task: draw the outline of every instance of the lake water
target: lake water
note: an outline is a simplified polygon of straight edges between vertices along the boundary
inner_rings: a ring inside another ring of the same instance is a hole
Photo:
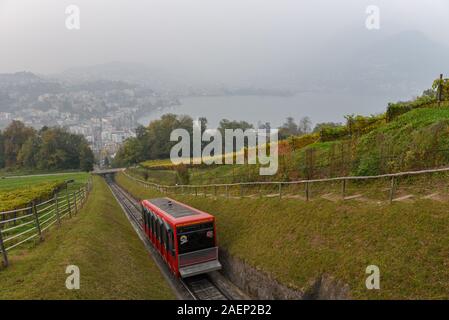
[[[305,116],[310,117],[313,123],[324,122],[343,122],[346,114],[358,114],[367,115],[384,112],[389,101],[397,101],[401,97],[385,96],[359,96],[340,94],[303,93],[292,96],[223,96],[189,97],[181,98],[181,105],[152,112],[138,120],[140,124],[147,125],[151,121],[159,118],[165,113],[186,114],[193,118],[204,117],[208,118],[208,128],[216,128],[220,120],[224,118],[231,120],[244,120],[255,125],[259,122],[270,122],[273,127],[278,127],[283,123],[286,117],[292,116],[296,121]]]

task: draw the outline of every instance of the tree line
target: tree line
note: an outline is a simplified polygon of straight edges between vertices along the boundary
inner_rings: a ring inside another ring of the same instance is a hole
[[[160,119],[152,121],[147,127],[139,126],[136,130],[136,137],[128,139],[120,148],[112,162],[113,166],[120,167],[134,165],[146,160],[163,159],[169,158],[171,149],[177,142],[170,142],[170,135],[173,130],[180,128],[187,130],[192,136],[193,126],[193,120],[190,116],[170,114],[165,114]],[[297,124],[293,117],[288,117],[283,125],[279,128],[279,139],[285,139],[291,136],[303,135],[312,132],[311,121],[308,117],[301,118]],[[244,130],[251,129],[255,126],[245,121],[239,121],[222,119],[217,129],[224,135],[224,129],[240,129]],[[202,131],[207,129],[207,118],[200,118]],[[257,125],[259,129],[270,129],[271,126],[269,122]],[[324,125],[328,126],[337,125],[332,123],[318,124],[316,129]]]
[[[19,121],[12,121],[4,131],[0,131],[0,169],[4,168],[13,170],[18,169],[58,170],[71,169],[79,169],[85,171],[92,171],[94,162],[94,155],[88,144],[87,140],[81,135],[72,134],[63,128],[57,127],[44,127],[39,130],[27,126]]]

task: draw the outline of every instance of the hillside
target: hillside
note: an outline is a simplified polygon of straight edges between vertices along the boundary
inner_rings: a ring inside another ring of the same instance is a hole
[[[434,201],[429,199],[418,199],[412,202],[396,202],[392,204],[351,200],[333,202],[323,199],[307,202],[292,198],[279,201],[279,197],[265,198],[223,198],[170,194],[169,196],[217,216],[217,229],[220,247],[253,267],[265,272],[286,285],[301,290],[306,291],[323,276],[328,276],[349,286],[352,297],[358,299],[448,299],[449,270],[445,267],[449,262],[448,257],[449,243],[446,236],[449,231],[448,216],[449,202]],[[120,173],[116,179],[118,183],[130,192],[141,199],[158,197],[162,195],[155,190],[143,188]],[[381,290],[366,290],[365,283],[367,265],[377,265],[381,272]]]
[[[348,182],[343,200],[341,182],[311,183],[311,198],[306,202],[303,185],[285,185],[281,198],[276,185],[240,186],[218,187],[218,194],[212,187],[194,187],[181,194],[179,188],[169,196],[215,215],[217,219],[220,247],[253,267],[266,273],[288,286],[307,292],[324,277],[330,277],[337,283],[348,285],[353,299],[447,299],[449,276],[447,270],[449,243],[445,240],[449,228],[447,213],[449,208],[448,173],[437,173],[397,179],[392,189],[391,179]],[[423,96],[412,101],[390,104],[386,113],[372,116],[349,116],[345,125],[323,127],[317,132],[284,140],[280,144],[280,168],[277,176],[259,177],[257,165],[188,166],[188,182],[193,185],[254,181],[286,181],[355,175],[374,175],[449,166],[449,104],[446,100],[439,106],[432,97]],[[174,167],[167,160],[145,161],[139,167],[128,169],[128,173],[141,179],[153,182],[173,185],[186,179],[182,174],[185,169]],[[124,188],[141,199],[162,196],[157,191],[141,187],[121,172],[116,179]],[[365,284],[367,265],[379,266],[381,274],[381,290],[367,290]],[[394,190],[392,204],[387,200]]]
[[[175,299],[174,295],[128,221],[118,203],[114,200],[105,182],[99,177],[94,177],[94,188],[82,210],[73,217],[62,224],[60,228],[52,228],[49,232],[44,234],[45,241],[34,247],[13,250],[9,256],[11,266],[0,271],[0,299]],[[77,265],[80,269],[81,286],[79,290],[67,290],[64,284],[67,276],[65,270],[68,265]]]
[[[447,147],[449,138],[449,102],[445,101],[440,106],[430,97],[423,96],[412,101],[390,104],[386,113],[372,116],[348,116],[347,124],[331,127],[322,126],[317,132],[301,136],[293,136],[279,143],[279,170],[275,176],[260,176],[258,165],[203,165],[189,166],[189,184],[227,183],[251,181],[286,181],[354,175],[374,175],[439,167],[449,165],[449,147]],[[141,179],[170,185],[183,183],[179,178],[175,168],[168,159],[144,161],[138,168],[129,171]]]

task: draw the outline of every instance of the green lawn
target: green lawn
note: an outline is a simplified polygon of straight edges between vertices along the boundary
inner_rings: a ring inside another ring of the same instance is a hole
[[[308,202],[299,200],[271,198],[255,199],[230,199],[220,198],[216,200],[211,198],[171,195],[175,198],[217,216],[219,246],[225,248],[233,255],[245,261],[254,267],[265,271],[281,282],[295,288],[307,289],[311,282],[324,274],[330,275],[350,285],[352,297],[359,299],[449,299],[449,294],[449,215],[449,203],[436,201],[419,199],[413,202],[398,202],[391,205],[384,203],[379,204],[352,200],[336,203],[322,199],[318,199]],[[151,189],[143,189],[121,173],[116,177],[119,183],[139,198],[153,198],[161,195]],[[366,274],[366,266],[374,264],[381,269],[381,290],[367,290],[365,286]]]
[[[51,182],[56,182],[70,180],[75,180],[75,184],[79,184],[86,183],[89,177],[89,173],[83,172],[75,172],[71,173],[63,173],[40,175],[11,176],[9,177],[0,177],[0,191],[7,191],[30,186],[42,183]]]
[[[45,235],[45,241],[32,248],[12,251],[10,257],[10,267],[0,271],[0,299],[175,299],[174,295],[133,229],[102,178],[94,176],[94,187],[83,209],[73,218],[64,220],[61,227],[53,227]],[[81,280],[81,290],[68,290],[65,286],[66,277],[65,270],[68,265],[76,265],[80,268]]]

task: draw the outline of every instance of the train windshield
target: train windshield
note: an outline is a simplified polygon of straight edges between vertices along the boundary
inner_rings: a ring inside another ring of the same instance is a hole
[[[179,254],[181,254],[213,247],[215,246],[214,235],[214,226],[213,221],[209,223],[203,223],[180,227],[177,228],[177,232],[178,250]]]

